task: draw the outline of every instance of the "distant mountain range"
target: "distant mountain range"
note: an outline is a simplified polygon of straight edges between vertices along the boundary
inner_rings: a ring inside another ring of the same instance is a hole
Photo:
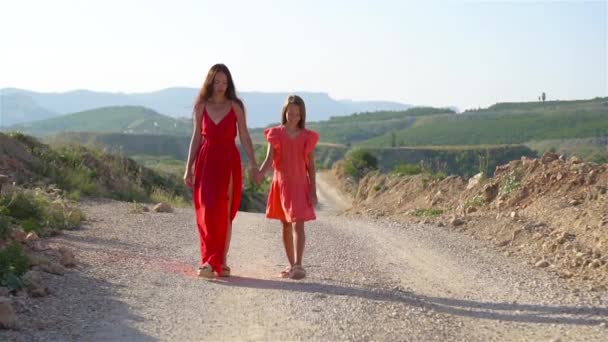
[[[43,93],[13,88],[6,88],[0,89],[0,127],[5,127],[16,124],[36,121],[62,115],[86,111],[102,107],[121,106],[141,106],[149,108],[161,114],[176,118],[190,117],[192,104],[198,92],[196,88],[177,87],[146,93],[119,93],[97,92],[86,90],[79,90],[60,93]],[[307,121],[319,121],[326,120],[333,116],[342,116],[355,113],[386,110],[405,110],[413,106],[406,104],[384,101],[365,101],[335,100],[325,93],[309,92],[299,92],[307,104]],[[290,93],[241,92],[240,95],[246,105],[248,122],[249,127],[263,127],[279,121],[280,110],[285,99]]]

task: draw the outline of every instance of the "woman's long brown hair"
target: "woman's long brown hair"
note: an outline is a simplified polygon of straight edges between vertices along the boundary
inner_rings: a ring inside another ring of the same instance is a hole
[[[235,86],[230,72],[226,65],[222,64],[215,64],[209,70],[206,78],[204,83],[199,92],[194,104],[194,111],[198,113],[201,109],[202,103],[208,101],[213,94],[213,85],[215,77],[219,72],[224,73],[227,77],[228,82],[226,91],[225,95],[227,99],[237,102],[241,107],[244,111],[244,105],[240,98],[237,96]]]

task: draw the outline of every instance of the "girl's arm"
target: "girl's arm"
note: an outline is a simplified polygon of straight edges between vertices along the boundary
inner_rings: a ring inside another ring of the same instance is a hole
[[[253,148],[253,145],[247,127],[245,114],[243,109],[240,105],[235,102],[235,106],[234,106],[237,119],[238,131],[241,144],[245,150],[248,157],[253,180],[257,183],[260,181],[260,178]]]
[[[189,148],[188,156],[186,164],[186,169],[184,175],[184,182],[189,188],[193,188],[193,178],[194,172],[193,167],[195,163],[200,147],[204,141],[204,138],[201,134],[201,119],[202,113],[195,110],[193,112],[193,131]]]
[[[316,168],[315,161],[314,150],[309,153],[308,158],[309,161],[308,166],[308,176],[311,184],[310,195],[311,200],[313,206],[316,206],[318,202],[317,196],[316,185]]]
[[[267,150],[266,158],[265,159],[261,166],[259,171],[262,176],[272,167],[273,153],[273,149],[270,143],[268,143]]]

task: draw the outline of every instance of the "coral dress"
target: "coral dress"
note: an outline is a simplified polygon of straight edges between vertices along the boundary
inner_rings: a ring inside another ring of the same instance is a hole
[[[292,138],[288,135],[284,126],[277,126],[265,130],[264,133],[267,140],[273,149],[273,160],[274,174],[269,193],[266,212],[266,217],[290,222],[314,220],[316,217],[310,196],[311,184],[308,174],[309,163],[308,158],[309,153],[313,151],[319,139],[318,133],[305,129],[301,130],[296,137]]]
[[[208,115],[206,107],[203,111],[201,133],[204,137],[204,141],[198,153],[194,171],[195,175],[193,191],[193,198],[197,223],[200,239],[201,264],[209,263],[216,272],[220,272],[224,254],[228,223],[234,219],[240,204],[242,185],[241,158],[235,142],[237,131],[237,118],[232,106],[227,115],[216,124]],[[228,214],[228,189],[231,175],[233,184],[232,191],[231,210]]]

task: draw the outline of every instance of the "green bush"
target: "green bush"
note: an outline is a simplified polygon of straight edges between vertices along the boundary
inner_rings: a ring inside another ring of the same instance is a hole
[[[0,250],[0,286],[5,286],[12,290],[19,289],[22,285],[21,280],[18,278],[28,270],[29,266],[29,259],[24,254],[21,245],[17,242],[12,242],[12,243]]]
[[[398,175],[416,175],[422,173],[423,173],[424,169],[419,165],[404,163],[402,162],[394,166],[393,173],[394,173]]]
[[[368,150],[358,148],[350,151],[345,157],[344,162],[344,170],[347,175],[356,179],[357,180],[361,179],[367,173],[378,168],[378,161],[376,157],[371,154]]]
[[[7,216],[0,214],[0,240],[3,240],[8,238],[10,234],[10,218]],[[0,212],[1,214],[2,210],[0,207]]]
[[[10,195],[4,195],[0,197],[0,203],[5,209],[5,214],[18,220],[35,219],[40,219],[42,216],[42,209],[41,211],[39,200],[35,198],[32,192],[28,191],[18,191]]]
[[[48,231],[64,229],[70,229],[78,226],[85,217],[81,211],[73,206],[68,204],[62,199],[51,200],[48,195],[39,190],[24,190],[0,196],[0,214],[9,221],[12,220],[17,223],[27,232],[33,231],[39,234],[44,234]],[[2,222],[0,222],[0,234],[2,230]]]

